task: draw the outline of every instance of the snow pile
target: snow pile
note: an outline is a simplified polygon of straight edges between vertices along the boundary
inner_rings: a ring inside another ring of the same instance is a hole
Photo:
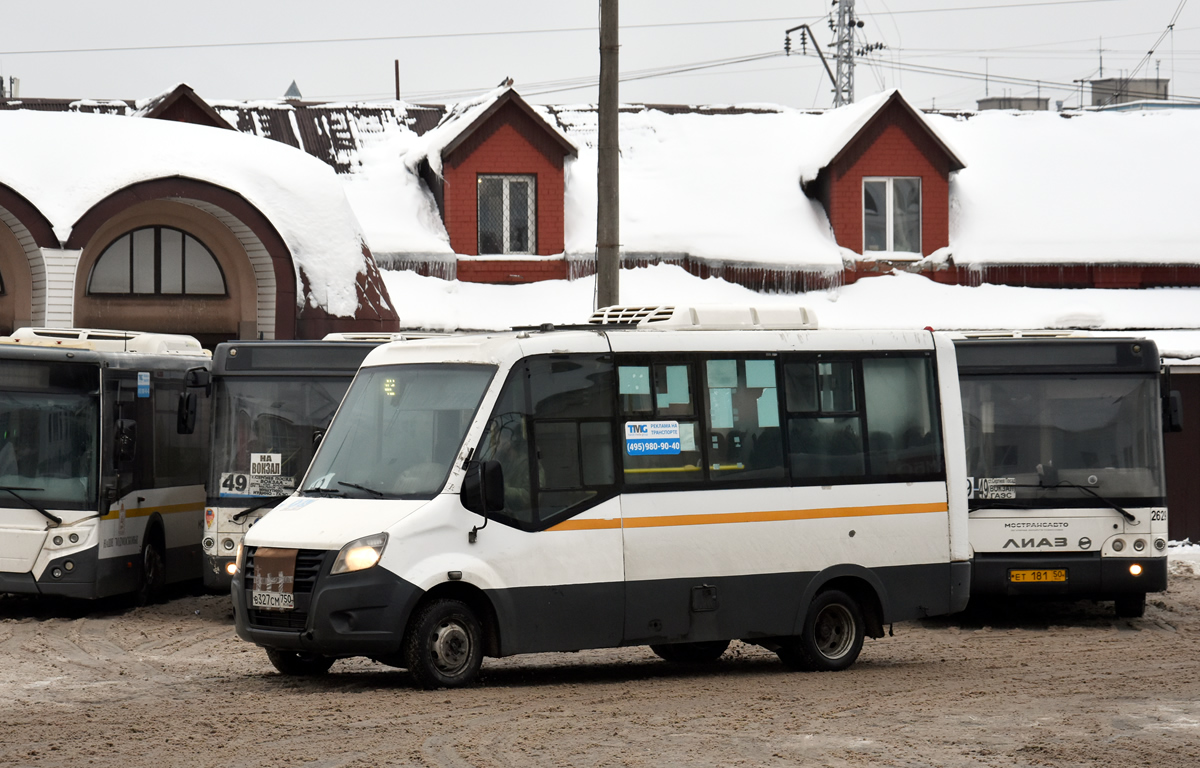
[[[219,185],[242,196],[264,214],[287,244],[297,269],[304,272],[311,290],[308,301],[336,316],[353,316],[357,308],[356,276],[367,271],[361,228],[333,171],[321,161],[282,144],[228,131],[168,121],[128,119],[107,115],[5,111],[0,112],[0,146],[20,150],[7,152],[0,180],[30,201],[48,218],[58,239],[65,243],[79,218],[102,199],[134,183],[173,177],[186,177]]]

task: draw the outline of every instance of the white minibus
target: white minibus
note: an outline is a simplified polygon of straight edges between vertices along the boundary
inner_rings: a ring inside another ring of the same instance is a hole
[[[393,343],[379,347],[365,359],[297,492],[246,534],[232,585],[237,633],[264,649],[283,674],[323,673],[339,657],[363,656],[408,670],[420,687],[455,687],[473,681],[484,657],[646,644],[668,662],[717,660],[734,638],[768,648],[794,669],[840,670],[855,662],[866,636],[881,637],[892,622],[955,612],[967,604],[970,574],[962,413],[953,340],[932,332],[818,330],[810,313],[801,308],[649,307],[600,309],[587,325]]]

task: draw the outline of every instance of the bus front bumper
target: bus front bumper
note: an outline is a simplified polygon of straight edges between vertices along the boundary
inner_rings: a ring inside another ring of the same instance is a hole
[[[1099,553],[1035,554],[1017,556],[976,553],[971,584],[971,594],[1031,597],[1040,596],[1067,599],[1078,598],[1113,599],[1117,596],[1164,591],[1167,585],[1167,557],[1153,556],[1143,558],[1101,557]],[[1013,581],[1012,571],[1065,571],[1066,581]],[[1134,564],[1141,566],[1140,574],[1131,573]]]
[[[407,621],[424,591],[383,568],[373,567],[363,571],[332,576],[324,573],[318,578],[311,593],[295,596],[296,607],[291,611],[253,609],[250,605],[252,592],[244,587],[240,574],[233,577],[231,588],[237,634],[243,639],[261,646],[285,650],[304,651],[332,657],[366,656],[372,658],[394,657],[399,653]]]
[[[52,559],[46,566],[39,578],[35,578],[32,572],[17,573],[13,572],[0,572],[0,593],[43,595],[91,599],[97,597],[97,568],[98,546]]]

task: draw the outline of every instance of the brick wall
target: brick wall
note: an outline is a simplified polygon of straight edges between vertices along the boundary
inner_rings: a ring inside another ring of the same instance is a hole
[[[564,193],[563,150],[547,133],[547,127],[537,125],[533,119],[511,103],[504,106],[447,157],[443,158],[444,190],[444,219],[451,246],[457,254],[478,255],[477,217],[477,178],[479,174],[531,174],[536,177],[537,211],[536,253],[540,255],[560,254],[564,249]],[[460,279],[464,279],[460,263]]]
[[[941,148],[902,106],[893,104],[886,107],[864,128],[830,169],[830,180],[826,203],[830,222],[839,244],[861,254],[863,250],[862,206],[862,179],[869,176],[893,177],[897,176],[920,177],[922,190],[922,256],[948,245],[948,227],[949,207],[948,196],[949,160]]]

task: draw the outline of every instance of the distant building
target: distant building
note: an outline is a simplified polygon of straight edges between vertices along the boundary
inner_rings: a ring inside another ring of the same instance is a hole
[[[1143,79],[1111,78],[1090,81],[1092,92],[1091,106],[1101,107],[1138,101],[1157,100],[1168,100],[1168,79],[1149,78]]]
[[[978,111],[993,110],[1038,111],[1048,111],[1049,98],[1031,97],[998,96],[977,100],[977,107]]]

